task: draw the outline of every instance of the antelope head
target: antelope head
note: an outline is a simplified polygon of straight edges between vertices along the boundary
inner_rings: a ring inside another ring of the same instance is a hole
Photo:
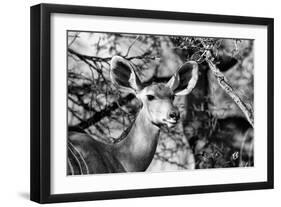
[[[186,95],[190,93],[195,86],[198,78],[198,64],[194,61],[190,61],[183,64],[170,79],[167,83],[153,83],[149,85],[146,85],[141,82],[138,76],[135,71],[135,67],[132,63],[125,59],[119,56],[114,56],[111,61],[111,65],[110,76],[113,83],[119,87],[119,90],[135,94],[138,99],[142,102],[142,111],[151,123],[159,127],[163,125],[170,127],[172,127],[176,125],[180,117],[179,111],[177,107],[173,104],[174,97],[180,95]]]

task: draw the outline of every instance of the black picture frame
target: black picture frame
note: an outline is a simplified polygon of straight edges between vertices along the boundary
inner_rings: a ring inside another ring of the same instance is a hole
[[[272,189],[274,185],[274,168],[273,125],[274,115],[273,98],[274,92],[273,88],[274,38],[274,19],[268,18],[220,15],[187,13],[162,11],[142,10],[114,8],[62,5],[47,4],[40,4],[31,7],[31,40],[31,110],[31,150],[30,154],[31,158],[30,191],[30,200],[42,203],[64,202],[93,200],[112,199],[154,196],[159,196],[187,194],[250,190],[261,189]],[[263,182],[256,182],[229,184],[163,188],[145,189],[98,192],[94,192],[67,194],[50,194],[50,149],[51,145],[50,141],[51,119],[50,109],[51,105],[51,94],[50,47],[50,34],[51,30],[50,25],[50,16],[54,13],[59,13],[121,17],[146,18],[166,20],[175,20],[214,23],[225,23],[255,25],[262,25],[267,27],[267,68],[268,80],[267,89],[268,95],[267,99],[268,107],[267,128],[268,126],[267,143],[267,181]]]

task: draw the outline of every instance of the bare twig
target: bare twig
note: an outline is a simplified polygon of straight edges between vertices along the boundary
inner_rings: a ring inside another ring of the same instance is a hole
[[[74,43],[77,38],[79,38],[79,36],[80,32],[77,32],[74,36],[70,43],[68,44],[68,48],[69,47]]]
[[[166,162],[170,164],[178,166],[184,169],[188,169],[187,166],[184,165],[180,163],[170,160],[170,159],[163,156],[160,156],[159,153],[156,153],[155,155],[155,159],[157,159],[163,162]]]
[[[131,49],[135,43],[138,39],[139,38],[139,34],[133,41],[128,48],[126,53],[125,56],[126,58],[128,56]]]

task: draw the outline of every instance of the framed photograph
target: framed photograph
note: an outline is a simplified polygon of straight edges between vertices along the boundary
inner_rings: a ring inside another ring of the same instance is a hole
[[[31,6],[31,200],[41,203],[61,202],[155,196],[217,192],[273,188],[273,19],[268,18],[233,16],[141,10],[46,4]]]

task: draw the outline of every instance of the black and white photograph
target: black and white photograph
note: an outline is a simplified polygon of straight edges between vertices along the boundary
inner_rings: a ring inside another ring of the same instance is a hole
[[[218,168],[249,168],[255,166],[254,101],[254,81],[255,67],[254,63],[255,43],[254,39],[246,39],[211,37],[142,34],[68,30],[66,34],[67,60],[67,137],[66,162],[67,176],[80,175],[113,173],[154,172],[165,172],[189,170],[198,170]]]
[[[68,202],[193,194],[197,194],[264,189],[274,189],[274,103],[273,67],[274,61],[274,19],[255,16],[239,16],[223,13],[199,13],[107,7],[57,4],[39,4],[31,7],[31,85],[30,190],[31,200],[40,203]]]

